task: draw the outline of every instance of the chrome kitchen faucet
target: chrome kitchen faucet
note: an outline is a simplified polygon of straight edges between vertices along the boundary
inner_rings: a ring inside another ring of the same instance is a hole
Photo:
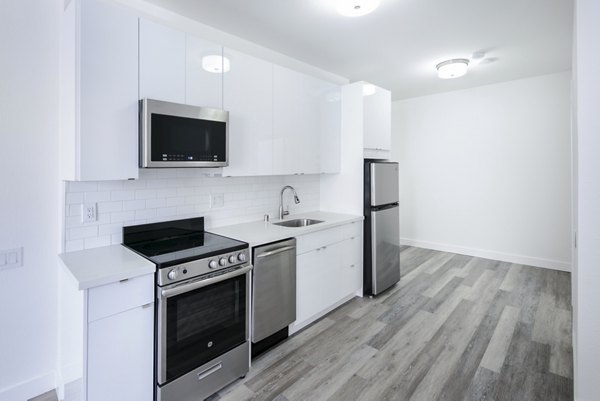
[[[283,216],[289,215],[289,211],[287,210],[284,211],[283,204],[283,196],[286,189],[290,189],[292,191],[294,198],[294,202],[299,205],[300,201],[298,197],[296,191],[291,185],[287,185],[282,188],[280,195],[279,215],[279,219],[281,220],[285,217]]]

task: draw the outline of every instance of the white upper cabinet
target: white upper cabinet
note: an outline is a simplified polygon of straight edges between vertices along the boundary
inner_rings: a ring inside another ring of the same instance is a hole
[[[63,14],[61,30],[61,177],[66,180],[113,180],[138,178],[138,18],[125,10],[102,1],[88,0],[76,0],[69,3]]]
[[[339,171],[340,134],[341,130],[341,106],[338,86],[322,80],[276,65],[273,74],[273,104],[274,160],[273,165],[275,174],[310,174]],[[321,159],[329,161],[322,165]]]
[[[364,148],[374,150],[385,150],[389,151],[391,148],[391,92],[387,90],[368,84],[371,90],[363,94],[364,126]]]
[[[224,61],[223,56],[223,50],[222,46],[204,40],[192,35],[186,34],[185,58],[186,62],[185,73],[185,103],[201,107],[206,107],[223,109],[223,70],[229,68],[229,63]]]
[[[224,109],[229,111],[229,166],[223,169],[223,174],[232,176],[265,175],[273,174],[273,123],[272,119],[273,107],[273,65],[263,60],[226,48],[224,54],[231,68],[223,74],[224,86]]]
[[[279,66],[275,65],[273,71],[274,104],[273,115],[274,143],[274,174],[284,174],[319,173],[320,150],[320,113],[319,106],[320,85],[321,81],[307,75]]]
[[[185,103],[186,91],[185,81],[186,75],[186,33],[144,19],[140,19],[139,28],[139,99],[148,98],[178,103]]]
[[[319,137],[320,143],[320,166],[319,171],[322,173],[336,173],[340,172],[341,160],[341,127],[342,115],[341,92],[341,86],[329,84],[319,99],[320,109],[320,133]]]

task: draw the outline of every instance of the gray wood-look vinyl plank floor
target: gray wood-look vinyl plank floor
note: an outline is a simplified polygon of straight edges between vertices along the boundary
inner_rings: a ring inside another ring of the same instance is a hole
[[[274,400],[281,401],[313,400],[486,401],[524,400],[531,401],[573,401],[570,273],[562,272],[405,246],[401,246],[402,280],[395,287],[375,298],[355,298],[296,335],[254,360],[249,374],[211,397],[210,401]]]

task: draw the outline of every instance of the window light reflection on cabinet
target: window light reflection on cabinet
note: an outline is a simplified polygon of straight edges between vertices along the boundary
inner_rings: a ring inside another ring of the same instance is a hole
[[[219,55],[207,55],[202,58],[202,68],[207,71],[213,73],[224,73],[230,71],[230,60],[226,57]]]
[[[363,96],[370,96],[376,93],[376,87],[373,85],[368,83],[364,83],[366,84],[363,84]]]

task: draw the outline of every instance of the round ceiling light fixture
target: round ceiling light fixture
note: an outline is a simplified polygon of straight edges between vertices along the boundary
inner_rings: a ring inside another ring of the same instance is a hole
[[[469,63],[469,59],[464,59],[453,59],[444,61],[436,65],[436,68],[438,72],[438,77],[442,79],[448,79],[457,78],[465,75],[467,71]]]
[[[377,8],[380,4],[380,0],[337,0],[337,9],[338,13],[344,16],[349,17],[357,17],[369,14]]]
[[[230,71],[230,60],[226,57],[219,55],[207,55],[202,58],[202,68],[206,71],[213,73],[222,73]]]

